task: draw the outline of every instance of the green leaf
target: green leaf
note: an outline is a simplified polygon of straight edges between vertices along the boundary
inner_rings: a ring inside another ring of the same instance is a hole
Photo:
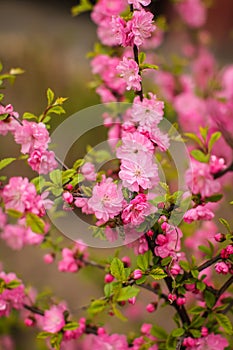
[[[219,220],[222,225],[224,225],[227,230],[230,234],[232,233],[231,230],[230,226],[227,220],[226,220],[222,218],[219,219]]]
[[[139,289],[133,286],[129,286],[125,287],[121,289],[118,298],[117,296],[117,301],[125,301],[131,298],[136,297],[139,292]]]
[[[201,337],[201,332],[199,330],[195,329],[189,329],[189,331],[192,335],[194,338],[198,338]]]
[[[138,255],[137,258],[137,265],[141,270],[145,272],[148,268],[150,263],[151,257],[151,253],[152,252],[148,251],[146,253]]]
[[[26,216],[26,222],[27,226],[31,228],[31,229],[34,233],[43,234],[44,234],[45,226],[45,222],[35,214],[31,213],[27,213]]]
[[[80,325],[76,322],[68,322],[63,328],[64,331],[69,330],[74,330],[78,328],[79,326]]]
[[[206,140],[208,133],[208,127],[202,128],[204,127],[200,127],[200,129],[199,127],[200,133],[204,140]]]
[[[113,288],[112,287],[112,283],[107,283],[106,285],[105,283],[104,289],[104,293],[107,298],[109,298],[111,296]]]
[[[193,307],[192,310],[191,308],[189,312],[192,314],[197,314],[198,315],[206,309],[204,308],[199,306],[195,306],[197,307]]]
[[[156,280],[165,279],[163,278],[167,277],[167,275],[161,268],[157,267],[157,268],[152,269],[149,273],[150,276]]]
[[[45,332],[41,332],[37,335],[37,339],[45,339],[53,335],[51,334],[53,333]]]
[[[192,268],[191,273],[194,278],[198,278],[199,274],[199,271],[197,269],[193,269]]]
[[[9,73],[12,75],[19,75],[24,73],[25,71],[23,69],[19,68],[11,68]]]
[[[33,114],[29,112],[26,112],[24,113],[22,118],[24,119],[28,119],[28,120],[32,119],[36,119],[37,121],[38,117]]]
[[[203,147],[203,143],[202,142],[198,137],[196,134],[190,133],[184,133],[184,137],[185,136],[194,141],[201,147]]]
[[[209,154],[206,154],[204,153],[200,150],[192,150],[190,153],[194,159],[198,160],[199,162],[208,163],[209,159]]]
[[[104,311],[107,304],[107,301],[105,300],[93,300],[95,301],[91,302],[90,307],[89,305],[87,312],[88,310],[88,312],[91,316],[95,316],[95,315],[100,313]]]
[[[115,257],[112,261],[110,267],[111,274],[118,280],[121,281],[125,281],[126,278],[124,266],[123,262],[119,259]]]
[[[17,159],[15,158],[7,158],[0,160],[0,170],[1,170],[10,164]]]
[[[140,64],[140,69],[143,69],[141,70],[146,69],[151,69],[158,70],[158,66],[153,64],[143,63],[144,64]]]
[[[206,288],[206,284],[205,283],[201,281],[197,281],[196,286],[197,289],[201,291],[204,291]]]
[[[156,325],[153,325],[152,329],[151,330],[151,335],[152,335],[159,339],[165,339],[163,340],[167,339],[168,335],[166,331],[161,327]]]
[[[9,114],[7,113],[2,113],[4,114],[0,114],[0,121],[7,119],[9,116]]]
[[[8,215],[12,216],[11,217],[19,219],[19,217],[20,219],[23,215],[24,214],[14,209],[7,209],[7,211],[6,211]]]
[[[226,333],[231,335],[233,333],[232,324],[229,318],[225,315],[220,313],[216,313],[215,316],[218,323],[220,327],[222,327]]]
[[[206,204],[208,202],[217,202],[224,196],[221,194],[216,194],[209,197],[206,197],[205,200]]]
[[[190,266],[188,262],[183,260],[182,260],[178,262],[180,263],[179,264],[182,269],[187,272],[189,272],[190,268]]]
[[[52,105],[54,98],[54,93],[49,87],[47,90],[47,96],[48,106]]]
[[[75,169],[77,169],[83,165],[84,165],[85,161],[84,159],[78,159],[74,162],[73,167]]]
[[[14,289],[21,285],[21,282],[16,280],[14,280],[10,281],[8,284],[7,282],[6,288],[9,289]]]
[[[93,6],[89,0],[81,0],[79,5],[74,6],[71,8],[71,12],[73,16],[76,16],[84,12],[89,11],[91,10]]]
[[[122,321],[125,321],[123,322],[127,321],[127,319],[116,306],[115,304],[112,304],[112,310],[115,316]]]
[[[207,290],[205,290],[204,293],[204,297],[206,304],[208,308],[212,309],[213,305],[214,306],[216,301],[216,297],[211,292]]]
[[[197,315],[194,316],[191,323],[191,327],[193,328],[197,328],[201,327],[204,323],[205,322],[205,318],[204,318],[197,314]]]
[[[171,335],[170,334],[167,338],[166,345],[166,350],[174,350],[176,349],[176,345],[177,341],[176,338],[175,338]]]
[[[141,64],[145,61],[146,57],[146,56],[145,52],[140,52],[139,55],[138,60],[139,58],[139,64]]]
[[[61,186],[62,182],[62,174],[60,170],[58,169],[54,170],[49,174],[49,176],[52,182],[58,186]]]
[[[140,279],[136,280],[136,284],[139,285],[145,283],[145,282],[147,278],[146,274],[145,276],[144,274]]]
[[[186,331],[182,328],[176,328],[178,329],[174,329],[171,334],[173,337],[178,337],[182,336],[185,332]]]
[[[214,144],[218,141],[221,136],[221,132],[218,131],[212,134],[208,143],[208,149],[209,153],[210,153],[212,149]]]

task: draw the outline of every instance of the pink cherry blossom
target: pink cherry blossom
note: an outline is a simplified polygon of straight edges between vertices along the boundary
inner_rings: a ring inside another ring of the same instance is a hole
[[[195,345],[193,346],[188,347],[187,350],[225,350],[225,348],[229,345],[228,341],[219,334],[210,333],[210,334],[205,337],[204,337],[197,339]]]
[[[156,255],[162,257],[160,258],[164,258],[168,256],[172,256],[176,257],[176,251],[177,253],[180,249],[180,240],[182,236],[182,233],[180,229],[171,225],[166,223],[164,226],[163,231],[164,229],[164,234],[159,234],[156,239],[156,246],[154,250],[154,251]]]
[[[88,201],[88,205],[94,212],[98,220],[102,223],[106,222],[110,219],[112,219],[120,213],[122,209],[123,199],[123,195],[121,189],[121,187],[117,185],[113,182],[112,178],[107,178],[107,179],[103,177],[102,181],[94,186],[92,196]]]
[[[188,187],[189,187],[193,194],[198,194],[200,193],[202,198],[205,198],[211,196],[216,193],[221,189],[220,183],[216,180],[215,181],[210,171],[210,166],[208,165],[210,164],[193,161],[191,167],[191,168],[186,171],[186,182]]]
[[[151,156],[145,153],[144,155],[140,154],[136,154],[131,160],[122,160],[120,169],[119,176],[122,181],[123,186],[127,188],[131,191],[139,191],[140,187],[144,189],[149,189],[158,184],[159,180],[158,173],[158,169],[156,164],[151,161]]]
[[[196,28],[200,27],[205,24],[206,18],[206,9],[202,1],[200,0],[181,0],[183,1],[179,1],[176,5],[176,8],[181,17],[182,17],[183,21],[191,27]]]
[[[200,205],[187,211],[184,215],[183,220],[188,223],[192,223],[193,221],[202,220],[210,220],[214,218],[214,213],[209,209],[206,206]]]
[[[96,179],[97,174],[95,172],[95,167],[92,163],[88,162],[86,163],[81,167],[81,171],[84,176],[85,176],[86,180],[91,181],[95,181]]]
[[[123,211],[121,216],[124,224],[128,224],[130,223],[133,225],[140,225],[145,219],[145,217],[151,214],[152,210],[150,203],[148,202],[145,194],[138,194],[134,199],[130,201],[130,203],[125,206],[124,207]]]
[[[24,227],[17,225],[13,225],[9,224],[5,226],[4,230],[1,235],[1,237],[7,244],[10,247],[14,250],[20,250],[24,247],[24,243],[25,229]]]
[[[170,145],[170,141],[168,135],[164,133],[156,126],[151,127],[147,125],[143,125],[145,126],[140,126],[138,127],[138,131],[148,137],[153,143],[156,146],[162,151],[166,151],[169,147]]]
[[[0,104],[0,115],[4,114],[8,114],[8,118],[4,120],[0,120],[0,135],[6,136],[5,135],[9,132],[14,133],[17,127],[19,127],[17,120],[13,119],[19,117],[18,113],[14,111],[13,106],[10,104],[4,107],[4,106]]]
[[[136,63],[134,59],[129,59],[124,56],[122,61],[120,62],[116,68],[121,78],[125,81],[127,85],[126,89],[128,90],[132,89],[138,91],[142,90],[141,89],[141,77],[139,74],[139,67],[137,63]]]
[[[217,262],[215,266],[215,271],[220,274],[228,274],[229,270],[229,267],[225,262],[221,261],[222,262]]]
[[[130,29],[131,29],[130,33],[133,37],[133,43],[139,47],[140,46],[144,43],[145,39],[149,38],[154,30],[155,30],[155,26],[152,24],[153,18],[154,17],[152,13],[148,11],[148,12],[142,9],[141,11],[134,11],[132,19],[126,24],[130,25]]]
[[[23,304],[25,296],[25,290],[24,285],[23,285],[21,280],[17,278],[17,277],[14,273],[10,273],[6,274],[4,271],[0,272],[0,278],[4,281],[6,285],[3,289],[0,294],[0,317],[5,316],[9,316],[11,309],[13,308],[18,310],[23,308]],[[11,281],[15,281],[19,282],[19,286],[15,288],[11,289],[9,288],[8,290],[7,286]]]
[[[142,154],[143,157],[143,152],[147,152],[152,154],[154,150],[154,147],[151,141],[145,136],[136,131],[137,132],[131,133],[125,133],[123,137],[122,138],[122,144],[121,146],[117,148],[116,154],[118,158],[122,159],[126,159],[130,160],[133,155],[136,154]]]
[[[2,195],[6,210],[7,209],[14,209],[22,212],[33,209],[35,197],[37,196],[36,189],[34,185],[35,184],[30,183],[28,179],[27,178],[17,177],[14,177],[10,178],[9,183],[3,188]]]
[[[53,170],[57,167],[57,163],[55,159],[55,155],[53,151],[48,151],[43,148],[40,147],[39,149],[36,149],[30,153],[30,157],[28,159],[28,163],[34,171],[38,172],[40,174],[47,174]]]
[[[148,6],[151,2],[151,0],[128,0],[128,3],[134,5],[132,6],[136,9],[141,9],[141,5],[144,6]]]
[[[84,348],[83,350],[95,349],[96,350],[117,350],[121,349],[122,350],[126,350],[130,349],[128,346],[127,340],[125,335],[116,334],[108,335],[106,334],[102,334],[104,335],[97,335],[99,336],[91,335],[87,336],[85,341],[84,344]]]
[[[132,116],[132,120],[137,123],[141,126],[155,126],[162,120],[164,112],[163,113],[164,106],[164,102],[158,100],[155,94],[149,93],[149,98],[144,98],[142,102],[138,96],[134,98],[133,105],[131,112]]]
[[[15,140],[15,142],[21,145],[21,152],[24,154],[32,152],[36,149],[46,149],[50,140],[49,134],[44,123],[40,123],[30,122],[26,120],[23,120],[23,125],[17,128],[14,134]]]
[[[56,333],[60,331],[65,325],[64,312],[65,310],[63,306],[57,306],[53,305],[49,310],[45,310],[44,314],[43,323],[43,331],[45,331],[51,333]]]
[[[224,170],[226,167],[225,160],[223,158],[219,158],[214,155],[211,155],[209,163],[210,168],[210,172],[211,174],[215,174],[220,171]]]

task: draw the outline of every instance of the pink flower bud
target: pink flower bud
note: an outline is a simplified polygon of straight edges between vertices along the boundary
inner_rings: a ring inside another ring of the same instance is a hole
[[[176,301],[177,305],[180,306],[184,305],[186,302],[186,298],[184,297],[178,297]]]
[[[133,274],[133,278],[136,280],[140,279],[142,276],[142,271],[138,269],[137,269],[135,270],[134,270]]]
[[[195,284],[193,283],[191,284],[185,284],[185,289],[188,291],[193,292],[196,288]]]
[[[154,289],[159,289],[160,287],[159,283],[154,281],[151,283],[151,284]]]
[[[183,342],[183,346],[192,347],[194,347],[196,344],[196,340],[190,337],[186,337],[188,338],[185,338]]]
[[[43,259],[46,264],[52,264],[54,260],[54,255],[49,253],[47,254],[45,254],[43,258]]]
[[[149,335],[152,327],[152,325],[150,324],[144,323],[141,327],[141,333],[146,334],[147,335],[148,333]]]
[[[161,202],[157,204],[158,209],[163,209],[165,207],[165,203],[163,202]]]
[[[223,262],[220,262],[216,263],[215,267],[215,271],[220,274],[227,274],[229,272],[229,268],[227,264],[226,263],[222,261]]]
[[[159,234],[156,239],[156,242],[157,244],[162,246],[163,245],[167,243],[168,243],[168,239],[165,235],[161,234]]]
[[[146,308],[147,312],[152,313],[156,310],[156,304],[155,303],[151,303],[147,305]]]
[[[170,293],[168,295],[168,299],[170,303],[173,303],[177,298],[178,297],[174,294]]]
[[[73,201],[73,197],[71,193],[69,192],[64,192],[62,196],[63,200],[69,204],[71,204]]]
[[[129,304],[134,305],[136,302],[136,297],[131,297],[133,298],[129,298],[128,301]]]
[[[129,257],[127,256],[125,256],[121,259],[124,264],[125,267],[129,267],[131,265],[131,261]]]
[[[201,330],[201,334],[204,338],[205,337],[208,335],[208,328],[206,327],[202,327]]]
[[[162,230],[165,231],[168,226],[167,222],[163,222],[161,226]]]
[[[151,238],[153,237],[154,232],[152,230],[148,230],[146,233],[147,236]]]
[[[102,327],[99,327],[97,331],[97,333],[99,336],[102,335],[106,334],[106,330]]]
[[[170,270],[171,275],[176,276],[181,272],[181,270],[180,266],[176,263],[174,264],[173,265]]]
[[[217,233],[216,235],[215,233],[214,239],[218,242],[222,242],[226,240],[226,236],[222,233]]]
[[[64,187],[69,191],[73,190],[73,186],[74,185],[68,184]]]
[[[24,320],[24,324],[28,327],[30,327],[34,325],[34,320],[31,319],[31,318],[27,318]]]
[[[111,283],[114,279],[114,277],[110,274],[108,274],[110,273],[106,274],[104,279],[105,283]]]

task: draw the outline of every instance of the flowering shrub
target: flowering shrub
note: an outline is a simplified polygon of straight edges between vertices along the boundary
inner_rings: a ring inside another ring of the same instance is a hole
[[[162,42],[165,29],[164,21],[151,13],[151,0],[97,0],[94,5],[87,0],[82,0],[80,5],[73,7],[73,14],[91,10],[91,20],[96,24],[99,43],[91,55],[91,68],[95,78],[94,86],[104,106],[103,123],[108,132],[108,152],[88,146],[86,155],[69,167],[49,148],[52,143],[49,123],[54,114],[63,114],[66,98],[55,98],[52,89],[47,90],[48,105],[40,116],[29,113],[19,116],[11,104],[5,105],[1,93],[0,116],[0,135],[5,136],[8,132],[21,147],[18,159],[26,162],[36,174],[34,178],[1,176],[0,238],[15,251],[27,245],[37,245],[48,250],[43,258],[46,264],[57,263],[59,272],[75,274],[88,266],[101,271],[103,282],[103,297],[88,302],[87,316],[74,319],[66,302],[51,298],[45,307],[39,294],[31,288],[26,288],[21,280],[12,272],[0,271],[0,317],[7,319],[15,310],[26,326],[38,328],[38,339],[44,339],[48,349],[91,349],[177,350],[232,349],[233,329],[229,315],[233,307],[232,287],[233,279],[233,231],[226,218],[218,218],[218,209],[230,206],[224,189],[231,184],[233,142],[232,138],[233,66],[229,65],[220,69],[203,36],[202,27],[206,21],[207,9],[201,0],[179,0],[172,3],[184,26],[188,25],[187,39],[182,48],[186,59],[184,64],[176,58],[172,64],[164,61],[156,51]],[[53,217],[62,213],[66,215],[71,212],[85,218],[95,239],[100,239],[112,246],[123,245],[132,250],[135,258],[131,259],[120,252],[100,262],[90,259],[86,239],[76,239],[69,247],[54,236]],[[151,294],[151,302],[143,307],[150,314],[163,305],[173,309],[174,329],[163,329],[160,324],[143,322],[140,329],[129,335],[114,333],[98,321],[97,315],[105,312],[125,322],[127,304],[129,309],[140,302],[140,292],[143,288]],[[182,154],[173,157],[172,148],[179,149],[179,144],[185,142],[188,155],[185,174],[177,174],[176,161]],[[164,131],[163,122],[167,119],[173,120],[177,117],[182,136],[177,131],[174,125]],[[0,83],[15,77],[22,70],[14,69],[0,76]],[[3,349],[13,349],[12,341],[5,333],[0,339]],[[17,158],[5,158],[0,161],[0,170],[14,162]],[[184,175],[185,186],[181,188],[177,182],[178,175]]]

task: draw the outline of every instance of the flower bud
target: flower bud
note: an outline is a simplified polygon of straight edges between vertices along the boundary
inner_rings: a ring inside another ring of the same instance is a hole
[[[140,279],[142,276],[142,271],[138,269],[137,269],[135,270],[134,270],[133,274],[133,278],[136,280]]]
[[[104,279],[105,283],[111,283],[114,279],[114,277],[110,274],[108,274],[110,273],[106,274]]]
[[[151,303],[147,305],[146,308],[147,312],[152,313],[155,311],[157,306],[156,303]]]
[[[222,242],[226,240],[226,236],[222,233],[219,233],[215,234],[214,238],[216,242]]]

